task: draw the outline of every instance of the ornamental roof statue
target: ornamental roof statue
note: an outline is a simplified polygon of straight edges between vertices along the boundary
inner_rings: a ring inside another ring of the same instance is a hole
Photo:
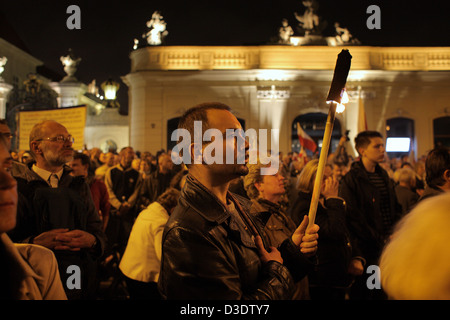
[[[4,67],[8,60],[7,57],[3,56],[5,57],[0,57],[0,82],[4,81],[3,80],[3,77],[2,79],[1,75],[3,72],[5,68]]]
[[[150,45],[161,45],[164,39],[168,35],[168,31],[166,29],[166,23],[163,18],[163,17],[158,10],[153,13],[151,20],[147,21],[146,25],[149,30],[141,36],[147,39],[147,43]]]
[[[72,50],[73,49],[69,49],[69,54],[66,56],[61,56],[60,59],[64,67],[64,71],[65,71],[67,75],[63,78],[61,82],[77,82],[77,80],[75,76],[74,75],[77,70],[77,67],[81,60],[81,58],[75,56]]]
[[[319,6],[317,1],[313,0],[305,0],[301,2],[305,8],[306,8],[302,16],[296,12],[293,13],[295,17],[299,23],[297,29],[298,33],[305,36],[312,35],[321,35],[323,30],[326,26],[326,22],[321,20],[317,13],[317,11]]]

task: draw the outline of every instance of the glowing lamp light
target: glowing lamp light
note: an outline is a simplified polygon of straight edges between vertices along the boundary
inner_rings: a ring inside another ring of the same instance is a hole
[[[116,101],[116,94],[120,86],[120,84],[116,82],[111,79],[106,80],[108,81],[103,82],[101,86],[104,93],[105,98],[108,102],[107,108],[108,107],[115,107],[118,105]]]
[[[111,79],[108,80],[102,83],[102,88],[105,94],[105,98],[108,100],[115,100],[116,98],[116,94],[120,86],[120,84],[116,82]]]

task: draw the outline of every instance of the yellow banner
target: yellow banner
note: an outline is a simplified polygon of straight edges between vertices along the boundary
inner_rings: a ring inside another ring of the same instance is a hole
[[[86,121],[86,105],[80,106],[38,111],[23,111],[19,113],[19,150],[29,150],[29,135],[34,125],[45,120],[53,120],[65,126],[69,133],[74,137],[75,141],[73,145],[74,150],[82,150],[84,147],[84,132]]]

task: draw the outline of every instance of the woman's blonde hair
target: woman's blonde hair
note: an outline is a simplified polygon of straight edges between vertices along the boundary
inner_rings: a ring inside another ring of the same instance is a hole
[[[269,167],[269,164],[265,165],[261,164],[259,160],[256,164],[248,164],[247,167],[249,170],[248,174],[244,177],[243,181],[244,185],[244,189],[246,190],[247,194],[250,199],[257,199],[259,196],[259,192],[255,185],[255,183],[259,183],[263,181],[263,177],[261,174],[261,168],[268,167]]]
[[[297,183],[297,189],[306,193],[313,193],[316,172],[318,168],[318,160],[316,159],[308,162],[303,168],[299,176]]]
[[[391,299],[402,300],[430,300],[450,300],[450,251],[448,247],[450,240],[450,234],[448,230],[450,225],[450,194],[449,192],[420,201],[412,211],[402,218],[396,226],[390,242],[385,246],[380,259],[380,276],[383,289]]]

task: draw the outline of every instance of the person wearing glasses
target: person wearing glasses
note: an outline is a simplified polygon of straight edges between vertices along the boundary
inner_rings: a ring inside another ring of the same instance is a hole
[[[63,125],[55,121],[48,120],[36,124],[31,130],[29,140],[30,151],[36,161],[27,164],[26,170],[15,176],[18,184],[19,202],[16,228],[11,232],[10,236],[13,241],[38,244],[53,250],[58,262],[61,279],[69,299],[95,299],[97,262],[104,250],[106,239],[98,213],[93,202],[89,187],[83,177],[75,177],[70,175],[71,169],[66,163],[72,161],[74,153],[72,146],[74,139]],[[69,270],[78,270],[78,275],[74,275],[74,271]]]
[[[18,200],[17,185],[16,180],[12,177],[11,172],[13,161],[11,156],[7,149],[7,139],[0,133],[0,300],[67,300],[61,281],[57,266],[57,262],[52,251],[46,248],[37,245],[29,244],[14,244],[6,233],[16,225],[16,213]]]
[[[0,119],[0,136],[4,139],[6,148],[7,148],[10,153],[11,151],[11,147],[12,139],[14,136],[11,132],[6,120],[4,119]],[[11,172],[13,176],[16,175],[20,175],[21,173],[22,172],[26,170],[26,166],[19,162],[13,160],[12,165]]]

